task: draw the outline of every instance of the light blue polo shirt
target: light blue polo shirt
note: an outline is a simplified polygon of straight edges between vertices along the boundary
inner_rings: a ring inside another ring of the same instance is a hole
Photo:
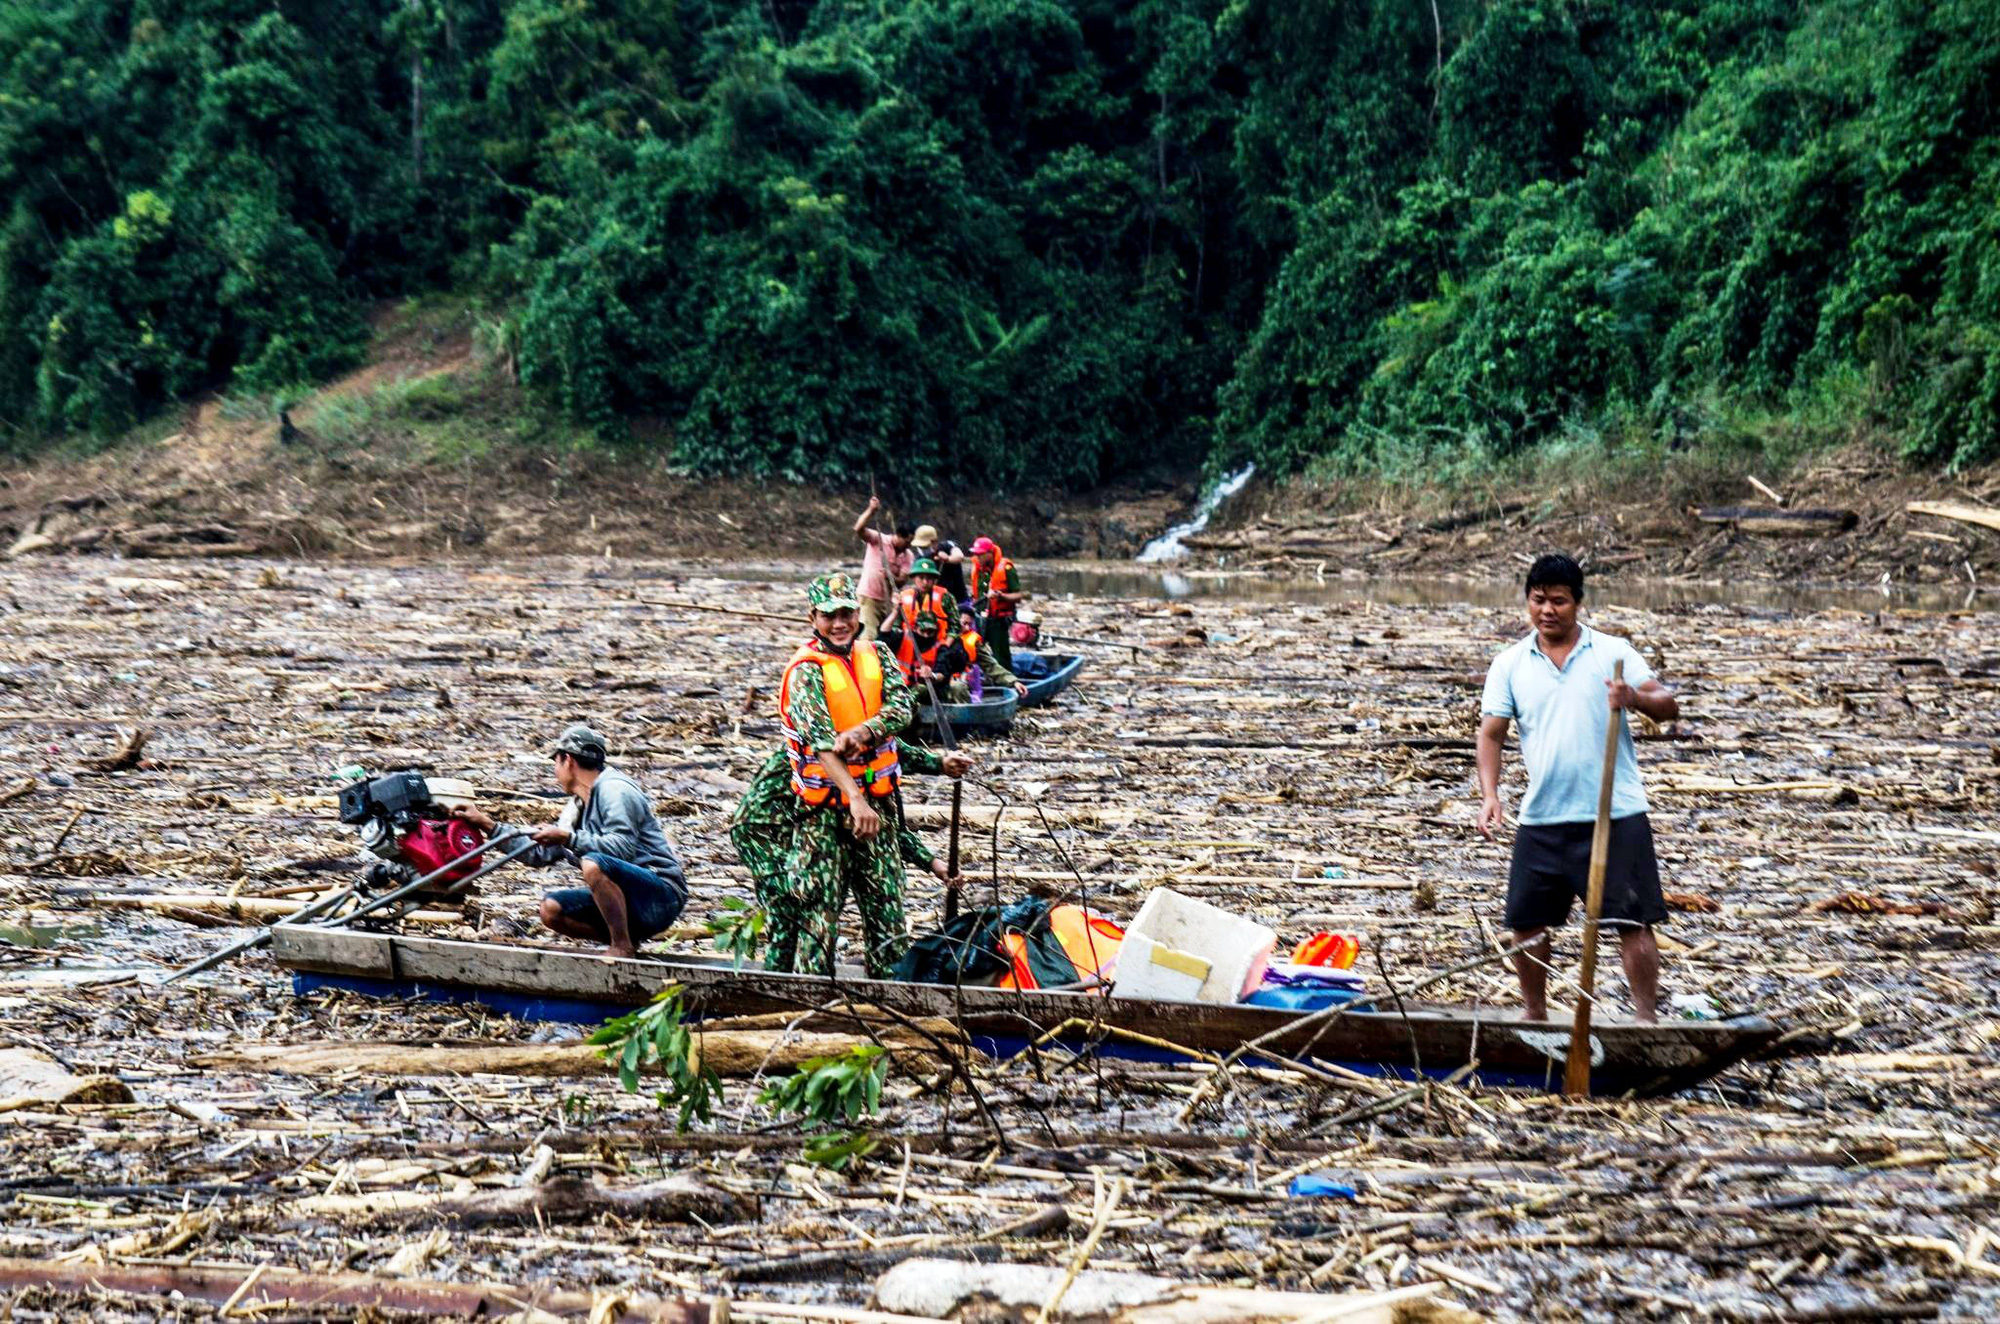
[[[1624,662],[1623,680],[1636,689],[1655,676],[1651,667],[1625,639],[1599,633],[1579,623],[1579,638],[1560,671],[1541,650],[1534,631],[1497,655],[1490,666],[1482,700],[1482,715],[1514,720],[1530,782],[1516,820],[1525,825],[1595,821],[1609,708],[1606,684],[1618,659]],[[1649,811],[1639,774],[1630,729],[1622,714],[1611,813],[1614,819]]]

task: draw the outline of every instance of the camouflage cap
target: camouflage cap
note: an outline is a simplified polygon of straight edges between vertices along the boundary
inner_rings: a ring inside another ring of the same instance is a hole
[[[920,575],[927,575],[936,578],[940,573],[937,563],[929,556],[917,558],[910,571],[911,576]]]
[[[566,728],[550,754],[568,754],[600,760],[607,758],[607,746],[603,737],[591,727],[578,723]]]
[[[836,571],[813,580],[808,588],[807,593],[811,610],[829,613],[842,610],[859,610],[859,604],[852,579],[845,571]]]

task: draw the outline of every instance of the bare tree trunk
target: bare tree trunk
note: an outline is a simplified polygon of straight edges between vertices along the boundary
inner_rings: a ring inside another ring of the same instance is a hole
[[[1432,118],[1435,118],[1441,94],[1442,68],[1442,44],[1441,21],[1437,0],[1430,0],[1434,26],[1434,69],[1433,102],[1431,110]]]
[[[411,83],[411,153],[413,173],[416,180],[421,183],[423,175],[423,157],[422,52],[420,48],[412,50],[410,71]],[[421,0],[407,0],[407,7],[413,14],[421,8]]]

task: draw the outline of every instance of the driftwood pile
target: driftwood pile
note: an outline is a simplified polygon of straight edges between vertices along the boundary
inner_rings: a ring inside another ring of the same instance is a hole
[[[2000,623],[1992,614],[1622,607],[1608,585],[1592,620],[1631,639],[1683,691],[1688,720],[1641,743],[1674,916],[1663,943],[1673,1011],[1779,1014],[1814,1057],[1742,1066],[1674,1101],[1576,1104],[1461,1082],[1410,1088],[1361,1077],[1041,1056],[940,1074],[915,1055],[892,1074],[875,1151],[843,1175],[801,1161],[801,1133],[752,1101],[803,1049],[776,1026],[745,1027],[716,1123],[685,1135],[573,1047],[581,1031],[460,1008],[318,993],[302,1000],[260,955],[162,991],[161,974],[353,877],[357,843],[334,819],[330,773],[349,763],[469,776],[509,818],[549,817],[547,742],[569,720],[597,724],[653,795],[690,868],[695,898],[667,950],[706,951],[700,925],[747,882],[725,839],[728,809],[776,738],[770,695],[800,610],[800,567],[755,582],[588,560],[465,567],[113,562],[17,561],[0,596],[0,1051],[106,1093],[20,1090],[0,1124],[0,1290],[16,1317],[156,1318],[174,1290],[186,1318],[616,1317],[735,1318],[884,1320],[976,1301],[993,1317],[1200,1318],[1972,1318],[2000,1313],[2000,1033],[1992,894],[2000,858]],[[1325,927],[1361,931],[1370,981],[1402,987],[1492,949],[1506,852],[1472,832],[1471,738],[1486,660],[1522,627],[1513,606],[1383,605],[1331,586],[1300,602],[1046,601],[1050,631],[1175,649],[1098,647],[1078,688],[977,751],[967,869],[1011,897],[1041,887],[1125,916],[1162,883],[1274,923],[1288,942]],[[466,914],[426,914],[425,930],[532,940],[533,899],[552,878],[504,870]],[[1504,1010],[1512,979],[1488,965],[1426,996]],[[917,822],[942,823],[948,789],[918,780],[906,792]],[[935,916],[935,886],[912,882],[916,922]],[[1601,1016],[1623,1013],[1623,984],[1607,970]],[[1293,1194],[1293,1179],[1317,1173],[1333,1195]]]
[[[2000,571],[2000,487],[1989,474],[1932,482],[1940,500],[1912,500],[1914,476],[1877,451],[1859,447],[1826,455],[1774,488],[1756,477],[1679,493],[1668,474],[1620,483],[1586,471],[1538,473],[1532,486],[1481,490],[1476,484],[1383,489],[1334,481],[1322,493],[1297,480],[1274,489],[1256,489],[1223,507],[1223,526],[1182,538],[1197,563],[1328,575],[1480,574],[1555,546],[1575,553],[1591,572],[1617,575],[1621,580],[1756,583],[1777,594],[1796,582],[1889,584],[1956,600],[1994,590]]]

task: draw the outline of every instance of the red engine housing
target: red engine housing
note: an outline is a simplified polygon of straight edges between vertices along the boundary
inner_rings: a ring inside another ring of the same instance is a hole
[[[482,844],[485,839],[479,831],[461,820],[421,818],[403,837],[399,847],[403,860],[421,876],[431,873]],[[461,880],[480,868],[481,858],[474,858],[431,881],[440,886]]]

